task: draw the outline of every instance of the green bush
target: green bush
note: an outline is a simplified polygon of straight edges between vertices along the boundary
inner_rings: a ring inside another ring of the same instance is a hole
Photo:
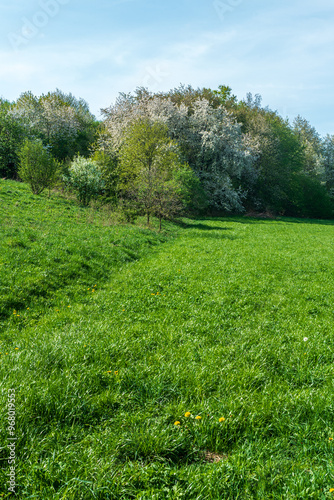
[[[30,185],[31,189],[34,194],[40,194],[44,189],[52,187],[57,178],[59,168],[59,164],[52,156],[48,149],[43,145],[41,140],[35,140],[33,141],[26,139],[18,154],[20,165],[18,172],[19,176],[22,180]]]
[[[330,219],[333,215],[333,203],[325,186],[321,184],[319,180],[304,173],[298,173],[295,177],[294,182],[292,185],[292,189],[294,193],[292,197],[291,196],[292,205],[290,212],[292,216],[299,216],[304,217]]]
[[[68,176],[64,176],[65,183],[77,193],[77,197],[80,203],[84,206],[88,206],[92,199],[96,199],[103,189],[104,187],[104,182],[102,176],[102,172],[95,161],[79,156],[73,160],[68,170]]]

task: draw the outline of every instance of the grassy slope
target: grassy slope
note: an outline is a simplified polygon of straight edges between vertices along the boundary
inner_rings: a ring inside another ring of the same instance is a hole
[[[102,218],[87,226],[85,213],[66,202],[45,199],[26,207],[14,207],[30,218],[29,228],[18,228],[13,214],[4,227],[2,267],[12,286],[4,292],[1,375],[4,387],[16,387],[17,405],[18,464],[17,477],[21,498],[61,499],[271,499],[330,498],[329,488],[334,487],[333,448],[333,366],[334,226],[328,223],[292,220],[270,221],[231,219],[188,221],[177,237],[148,253],[148,241],[157,242],[158,235],[136,228],[114,227],[102,226]],[[39,279],[47,291],[26,296],[22,273],[34,269],[27,282]],[[22,310],[8,310],[10,300],[18,300],[13,290],[20,290]],[[214,452],[223,460],[217,463],[206,462],[203,453]],[[53,276],[51,294],[42,275]],[[123,245],[130,237],[132,257]],[[6,432],[1,433],[1,446],[6,446]],[[19,200],[29,197],[21,186]],[[121,247],[109,246],[118,236]],[[29,239],[28,231],[35,233],[35,241]],[[54,236],[60,245],[49,245]],[[2,183],[1,197],[9,183]],[[38,268],[35,256],[43,256]],[[5,466],[2,472],[2,489],[5,481]],[[59,231],[52,220],[63,226]],[[129,262],[138,255],[141,260]],[[61,270],[72,268],[72,274]]]

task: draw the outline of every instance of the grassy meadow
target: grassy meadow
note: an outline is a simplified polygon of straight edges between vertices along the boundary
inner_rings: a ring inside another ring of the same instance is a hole
[[[113,500],[334,499],[334,336],[334,224],[329,221],[292,219],[264,220],[245,218],[183,219],[177,223],[164,223],[162,232],[137,225],[120,224],[108,210],[84,209],[59,195],[34,197],[24,184],[0,180],[0,373],[1,391],[0,496],[8,499],[8,451],[7,390],[15,389],[16,417],[16,491],[19,499]]]

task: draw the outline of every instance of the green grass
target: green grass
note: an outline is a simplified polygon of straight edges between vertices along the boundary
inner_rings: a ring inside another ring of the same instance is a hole
[[[241,218],[186,220],[180,225],[167,224],[162,234],[135,226],[110,225],[104,212],[84,210],[60,198],[32,197],[23,184],[1,182],[1,362],[2,397],[0,457],[1,461],[0,489],[6,498],[8,485],[6,401],[8,388],[16,388],[17,488],[19,498],[58,499],[183,499],[188,500],[251,499],[333,499],[330,488],[334,488],[333,448],[334,426],[334,341],[333,337],[334,301],[334,225],[330,222],[290,219],[269,221]],[[218,462],[208,462],[208,453],[217,456]]]

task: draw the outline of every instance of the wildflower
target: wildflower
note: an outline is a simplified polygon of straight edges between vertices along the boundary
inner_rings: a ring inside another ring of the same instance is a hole
[[[154,296],[156,294],[152,293],[151,295]]]
[[[203,419],[202,418],[202,417],[198,415],[194,418],[197,420]]]
[[[186,412],[185,415],[185,417],[188,417],[192,414],[190,412]]]
[[[330,488],[329,492],[332,493],[334,492],[334,488]]]
[[[68,309],[69,308],[72,306],[68,305]]]
[[[179,426],[181,424],[179,423],[181,422],[178,421],[174,422],[175,427],[176,426]]]
[[[107,373],[112,373],[112,371],[107,371]]]
[[[18,350],[20,348],[15,348],[15,350]]]
[[[329,441],[333,441],[333,437],[331,437],[330,436]]]
[[[223,418],[222,416],[220,419],[219,417],[219,422],[224,422],[225,420],[224,416]]]
[[[125,310],[126,309],[122,309],[123,313]]]
[[[27,307],[27,311],[28,310],[31,308]]]
[[[114,374],[117,376],[119,372],[118,371],[114,371]]]
[[[306,337],[305,336],[303,340],[304,342],[308,341],[308,338]]]
[[[93,287],[92,292],[95,292],[95,289]]]

